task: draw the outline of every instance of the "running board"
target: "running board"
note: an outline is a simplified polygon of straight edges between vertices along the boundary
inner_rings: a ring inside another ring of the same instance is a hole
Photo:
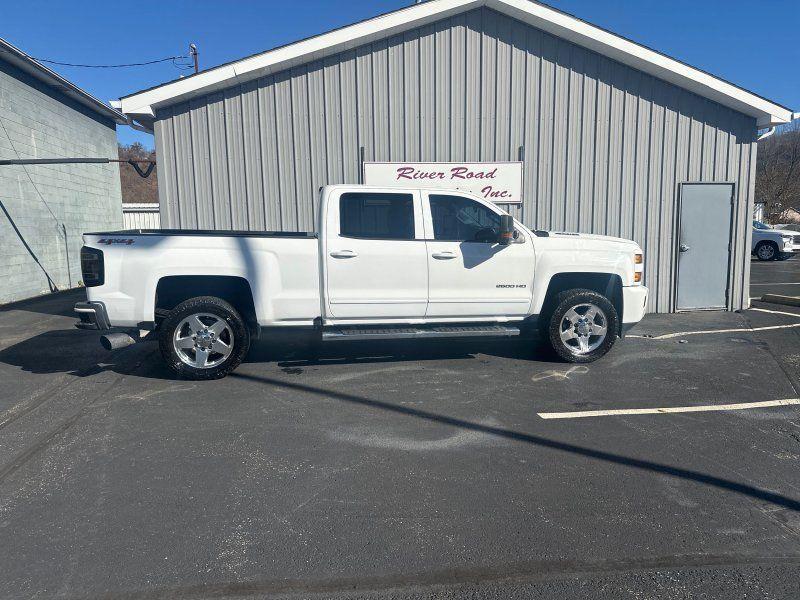
[[[519,326],[491,324],[487,325],[446,325],[411,327],[407,326],[387,327],[370,327],[348,326],[333,327],[323,330],[322,335],[323,341],[345,340],[374,340],[397,339],[443,338],[464,337],[506,337],[519,336],[521,332]]]

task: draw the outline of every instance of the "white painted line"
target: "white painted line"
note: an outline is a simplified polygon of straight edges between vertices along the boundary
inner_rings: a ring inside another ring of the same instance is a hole
[[[725,411],[793,405],[800,405],[800,398],[755,402],[731,404],[673,407],[649,408],[619,409],[587,411],[536,413],[543,419],[563,419],[593,417],[623,415],[662,414],[696,412]]]
[[[782,311],[778,311],[759,308],[751,308],[750,310],[768,313],[775,314],[785,315],[800,318],[800,313],[795,313]]]
[[[756,286],[768,286],[791,285],[800,285],[800,282],[774,282],[772,283],[751,283],[750,285],[751,287]]]
[[[627,335],[626,338],[635,338],[657,340],[669,339],[693,335],[726,333],[763,331],[780,329],[795,328],[800,327],[800,323],[793,324],[770,326],[751,328],[743,328],[693,331],[672,333],[655,336]]]

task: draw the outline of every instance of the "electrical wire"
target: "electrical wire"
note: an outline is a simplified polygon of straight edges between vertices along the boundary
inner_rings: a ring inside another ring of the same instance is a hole
[[[84,64],[80,64],[64,62],[47,59],[32,57],[35,61],[46,63],[63,66],[86,68],[120,68],[145,66],[169,61],[173,61],[180,59],[189,58],[189,55],[178,55],[155,60],[137,63],[115,64],[98,65]]]
[[[0,199],[0,208],[7,218],[10,224],[26,250],[36,263],[44,274],[46,278],[51,292],[59,291],[59,288],[26,240],[14,221],[4,203]],[[36,184],[27,168],[23,164],[23,169],[36,193],[56,223],[58,234],[63,237],[66,244],[66,229],[64,224],[60,222],[47,202]],[[0,126],[8,139],[11,149],[16,155],[19,160],[21,157],[15,147],[13,141],[1,118],[0,120]],[[67,255],[67,270],[68,276],[71,282],[71,272]],[[58,227],[59,223],[62,227]]]
[[[23,170],[41,201],[45,206],[57,225],[61,224],[59,220],[45,199],[44,196],[36,184],[27,168],[23,164]],[[21,159],[21,156],[14,145],[14,143],[5,126],[2,119],[0,119],[0,126],[9,142],[11,149],[17,157],[17,159]]]

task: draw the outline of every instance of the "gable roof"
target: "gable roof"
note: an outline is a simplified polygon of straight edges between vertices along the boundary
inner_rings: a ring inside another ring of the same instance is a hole
[[[574,43],[755,118],[759,128],[788,123],[793,119],[792,110],[708,73],[551,7],[529,0],[429,0],[319,35],[222,65],[121,98],[121,110],[132,117],[152,121],[156,109],[313,61],[483,6],[490,8],[556,36]]]
[[[38,61],[4,39],[0,38],[0,60],[3,60],[74,100],[96,113],[119,124],[124,124],[128,121],[123,114],[103,102],[42,64]]]

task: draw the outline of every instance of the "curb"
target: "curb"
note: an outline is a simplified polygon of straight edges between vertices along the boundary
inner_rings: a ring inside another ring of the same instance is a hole
[[[761,298],[761,302],[766,302],[791,306],[800,306],[800,296],[791,296],[772,294],[764,294]]]

